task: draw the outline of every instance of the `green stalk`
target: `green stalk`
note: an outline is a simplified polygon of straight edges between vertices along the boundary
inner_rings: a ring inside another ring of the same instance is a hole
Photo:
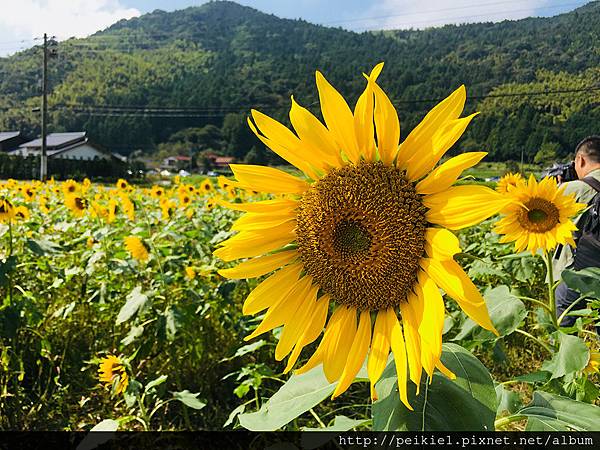
[[[505,417],[496,420],[494,424],[494,426],[496,430],[504,428],[504,427],[513,422],[516,422],[522,420],[526,418],[526,416],[520,415],[513,415]]]
[[[559,327],[556,314],[555,289],[555,283],[553,271],[552,260],[552,254],[548,251],[544,251],[544,259],[546,266],[547,271],[548,299],[548,304],[551,315],[552,320],[557,330]]]
[[[553,354],[553,351],[544,343],[536,337],[529,333],[521,329],[518,328],[514,331],[533,340],[539,345],[547,351],[548,353]]]

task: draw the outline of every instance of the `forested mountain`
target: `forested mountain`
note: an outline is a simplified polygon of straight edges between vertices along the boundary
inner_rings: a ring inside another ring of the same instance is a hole
[[[300,20],[284,20],[232,2],[220,1],[169,13],[158,10],[131,20],[122,21],[86,39],[71,39],[57,44],[57,56],[49,61],[50,95],[50,131],[87,130],[94,140],[122,154],[134,150],[209,148],[243,159],[254,145],[250,160],[263,154],[260,144],[249,135],[244,120],[252,106],[285,122],[291,94],[303,105],[318,113],[314,71],[318,68],[349,99],[352,106],[365,85],[361,74],[380,61],[387,63],[379,81],[397,106],[405,135],[436,101],[463,83],[467,85],[469,111],[482,111],[459,144],[460,149],[485,149],[493,160],[519,159],[522,151],[526,160],[532,160],[542,147],[566,155],[583,135],[600,133],[600,4],[596,1],[569,13],[553,17],[445,27],[423,30],[354,33],[340,29],[314,25]],[[20,129],[31,135],[39,133],[39,113],[31,110],[40,104],[41,48],[36,47],[0,60],[0,129]]]

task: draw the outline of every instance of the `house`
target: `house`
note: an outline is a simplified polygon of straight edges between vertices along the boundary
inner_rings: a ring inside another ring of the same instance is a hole
[[[10,132],[0,132],[0,151],[4,152],[8,152],[13,150],[23,143],[27,140],[19,131],[12,131]]]
[[[232,157],[216,157],[214,161],[214,164],[215,168],[220,169],[229,169],[229,165],[234,162],[234,158]]]
[[[47,154],[48,158],[74,159],[78,160],[111,159],[113,156],[108,152],[90,141],[85,132],[71,132],[67,133],[52,133],[47,135]],[[39,156],[41,151],[42,139],[40,138],[22,144],[17,148],[9,152],[8,154],[24,156],[24,157],[32,155]]]
[[[164,159],[161,165],[161,169],[173,170],[188,169],[190,168],[191,160],[191,156],[176,155],[178,156],[171,156]]]

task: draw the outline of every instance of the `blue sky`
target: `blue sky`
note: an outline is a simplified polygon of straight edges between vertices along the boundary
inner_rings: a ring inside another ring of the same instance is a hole
[[[571,10],[588,3],[584,0],[361,0],[237,0],[242,4],[285,18],[301,18],[310,22],[354,30],[423,28],[453,23],[497,21],[535,16],[550,16]],[[138,16],[156,9],[161,9],[169,11],[204,4],[204,0],[20,0],[16,1],[2,0],[3,4],[0,16],[0,57],[39,43],[39,37],[45,32],[63,39],[73,36],[83,37],[102,29],[119,20]]]

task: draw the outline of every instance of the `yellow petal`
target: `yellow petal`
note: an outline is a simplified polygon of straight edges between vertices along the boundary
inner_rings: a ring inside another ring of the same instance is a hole
[[[421,194],[431,194],[443,191],[452,185],[458,178],[465,169],[472,167],[481,161],[487,154],[486,152],[469,152],[457,156],[450,159],[435,169],[425,178],[416,185],[417,192]]]
[[[446,123],[432,136],[428,146],[423,147],[420,152],[418,150],[407,163],[407,176],[409,180],[413,181],[422,177],[431,171],[443,156],[462,135],[470,122],[478,113],[475,113],[467,117],[450,121]]]
[[[440,287],[451,297],[456,301],[464,312],[472,319],[482,327],[497,334],[497,332],[491,322],[485,301],[477,288],[456,262],[452,260],[440,261],[433,259],[423,258],[421,262],[422,267],[435,282]]]
[[[326,321],[330,299],[329,295],[325,295],[317,300],[307,324],[297,342],[288,360],[284,373],[288,373],[292,368],[296,362],[303,348],[317,339],[323,330]]]
[[[221,243],[222,247],[214,251],[213,255],[225,261],[231,261],[237,259],[253,257],[277,250],[295,240],[295,221],[291,221],[273,228],[265,229],[259,232],[251,231],[243,231]]]
[[[333,323],[329,338],[327,340],[328,345],[324,348],[323,367],[327,379],[331,382],[339,379],[342,373],[349,355],[350,349],[356,333],[356,310],[353,308],[341,307],[342,311],[339,320]]]
[[[262,282],[249,294],[244,303],[242,311],[244,315],[248,315],[257,313],[271,306],[286,295],[297,281],[303,268],[303,263],[296,263],[288,266],[280,270]]]
[[[280,170],[264,166],[250,165],[230,164],[230,167],[239,183],[246,189],[250,189],[255,191],[273,193],[293,193],[300,194],[309,189],[310,185],[304,181]]]
[[[418,331],[419,324],[410,302],[400,302],[400,309],[404,326],[408,362],[410,378],[417,387],[417,394],[418,396],[422,369],[420,343],[420,337]]]
[[[274,214],[256,213],[248,213],[239,218],[232,224],[231,229],[233,231],[254,231],[263,229],[276,227],[290,220],[295,220],[297,214],[293,211],[284,211],[281,213]]]
[[[402,328],[397,319],[396,314],[392,307],[386,311],[388,325],[388,329],[390,334],[390,342],[395,361],[400,399],[407,408],[412,411],[413,409],[408,401],[407,390],[407,378],[408,366],[406,348]]]
[[[312,277],[309,276],[304,278],[307,285],[301,292],[302,298],[299,308],[286,324],[283,329],[278,343],[276,347],[275,355],[275,359],[279,361],[289,354],[297,342],[303,331],[306,327],[316,305],[318,286],[312,286]]]
[[[443,364],[441,360],[438,360],[436,364],[436,368],[446,376],[452,380],[456,379],[456,375],[449,369]]]
[[[330,131],[311,113],[297,103],[292,96],[292,106],[289,114],[290,120],[296,132],[304,144],[309,146],[314,151],[319,153],[322,162],[319,166],[315,161],[314,166],[326,170],[328,166],[336,167],[341,165],[342,161],[339,148]]]
[[[233,279],[254,278],[264,275],[295,260],[298,256],[297,250],[288,250],[273,254],[256,258],[243,262],[232,268],[219,270],[218,273],[225,278]]]
[[[343,97],[335,89],[324,77],[318,70],[316,73],[316,79],[322,113],[326,124],[340,148],[353,163],[358,162],[360,155],[354,131],[354,119],[351,111]]]
[[[256,329],[248,336],[244,338],[245,341],[250,340],[258,336],[275,328],[285,324],[290,321],[293,321],[297,311],[311,286],[312,277],[306,276],[293,285],[286,295],[279,299],[270,306],[262,321]]]
[[[427,220],[431,223],[455,230],[475,225],[497,213],[511,202],[512,200],[493,190],[484,186],[477,186],[466,185],[451,187],[444,191],[423,197],[423,203],[429,210],[426,214]]]
[[[423,155],[423,149],[429,149],[431,146],[430,142],[433,135],[447,122],[458,118],[462,112],[466,98],[466,91],[464,85],[461,86],[448,97],[433,108],[417,126],[411,132],[400,146],[397,161],[397,165],[402,168],[406,168],[410,158],[417,154]]]
[[[273,200],[269,200],[249,203],[233,203],[222,200],[218,201],[220,205],[229,209],[248,212],[258,213],[281,214],[294,211],[297,207],[299,203],[295,200],[283,199],[277,199]]]
[[[442,333],[445,316],[445,309],[442,297],[437,286],[433,280],[424,274],[419,277],[419,286],[417,290],[417,295],[421,297],[423,306],[423,319],[418,328],[418,332],[421,339],[421,359],[423,367],[428,374],[432,377],[435,366],[441,355],[442,347]]]
[[[301,141],[287,128],[273,119],[255,110],[251,110],[252,116],[257,126],[257,128],[248,117],[247,122],[254,134],[269,148],[285,160],[302,171],[313,179],[317,179],[315,172],[311,164],[316,161],[320,166],[321,161],[308,146],[303,146]]]
[[[371,338],[371,328],[370,311],[365,310],[360,313],[359,325],[350,350],[347,361],[335,390],[332,396],[332,399],[337,397],[347,390],[354,380],[357,374],[361,368],[367,355]]]
[[[426,228],[425,239],[426,240],[425,247],[426,253],[429,257],[441,260],[452,259],[454,255],[461,252],[458,238],[453,233],[446,229],[442,228]]]
[[[366,161],[374,161],[375,157],[374,125],[373,121],[374,99],[372,87],[372,83],[368,81],[366,88],[359,98],[354,110],[354,127],[357,143],[361,153]]]
[[[374,402],[378,397],[374,386],[381,376],[386,366],[390,350],[390,345],[387,327],[386,317],[383,311],[378,311],[374,327],[371,347],[368,358],[367,369],[371,387],[371,397]]]
[[[376,83],[372,82],[375,95],[375,108],[374,117],[377,136],[377,145],[381,161],[387,165],[391,164],[395,157],[398,150],[400,135],[400,125],[397,113],[393,105],[385,93]]]

